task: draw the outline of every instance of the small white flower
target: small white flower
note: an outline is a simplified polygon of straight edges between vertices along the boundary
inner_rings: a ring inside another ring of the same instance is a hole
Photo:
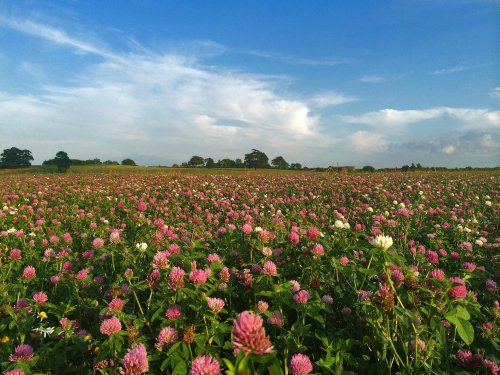
[[[371,241],[370,242],[371,245],[375,247],[383,250],[387,250],[389,247],[393,245],[393,240],[390,236],[378,235]]]
[[[347,222],[345,222],[343,226],[344,229],[350,229],[350,224]]]
[[[373,212],[373,208],[372,207],[368,207],[366,210],[369,212]]]
[[[400,202],[398,207],[401,208],[405,208],[406,207],[404,203],[401,202],[401,204]]]
[[[479,239],[478,239],[475,241],[476,245],[477,245],[481,247],[483,246],[483,241]]]
[[[254,228],[254,231],[257,232],[257,233],[262,231],[263,229],[259,226],[258,226]]]
[[[486,202],[485,200],[485,205],[490,207],[491,205],[492,207],[492,202],[488,200]]]
[[[147,244],[147,243],[142,242],[144,243],[138,243],[136,244],[136,248],[140,251],[144,251],[146,250],[148,245]]]
[[[32,330],[33,331],[38,332],[42,334],[44,338],[51,335],[54,332],[55,328],[56,327],[40,327]]]
[[[264,247],[262,250],[262,254],[266,257],[270,257],[272,254],[272,249],[271,249],[268,247]]]
[[[336,220],[334,224],[334,227],[339,229],[343,229],[344,227],[344,223],[340,220]]]

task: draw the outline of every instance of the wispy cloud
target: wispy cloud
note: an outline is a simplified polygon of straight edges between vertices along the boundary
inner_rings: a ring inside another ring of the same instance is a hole
[[[121,158],[133,149],[148,149],[151,156],[185,158],[194,152],[210,152],[213,157],[224,157],[213,150],[235,150],[239,153],[243,150],[258,146],[272,149],[286,145],[298,153],[312,147],[320,137],[317,132],[318,115],[311,115],[312,102],[317,106],[337,105],[353,99],[347,96],[329,93],[317,96],[311,102],[289,98],[278,93],[275,88],[276,82],[265,77],[223,68],[206,67],[191,56],[171,53],[152,54],[147,51],[122,56],[93,43],[85,42],[61,30],[29,21],[6,21],[2,19],[2,25],[77,51],[102,56],[102,62],[88,66],[72,80],[72,86],[50,85],[39,96],[15,95],[0,91],[0,137],[15,142],[38,144],[44,159],[54,155],[43,154],[50,144],[64,145],[80,143],[86,154],[100,155],[104,152]],[[20,122],[22,127],[12,127]],[[297,147],[297,138],[302,142]]]
[[[485,153],[500,152],[500,145],[494,138],[493,134],[487,132],[477,131],[469,131],[462,133],[458,133],[446,134],[440,137],[428,140],[420,140],[405,142],[398,146],[413,150],[417,150],[446,155],[450,155],[458,153]]]
[[[379,133],[367,131],[357,131],[347,137],[353,148],[357,151],[363,153],[371,153],[383,151],[387,150],[389,148],[390,144],[383,135]]]
[[[490,97],[494,99],[499,99],[500,101],[500,87],[494,87],[490,92]]]
[[[483,63],[481,64],[467,65],[463,65],[446,68],[441,69],[437,69],[431,72],[432,75],[445,75],[463,72],[477,69],[485,67],[492,65],[493,64],[487,64]]]
[[[44,39],[53,43],[69,47],[80,53],[85,53],[97,55],[107,59],[122,59],[117,55],[110,52],[104,48],[96,45],[90,42],[85,41],[69,36],[65,31],[29,20],[22,20],[0,16],[0,26],[12,29],[35,37]]]
[[[289,64],[302,65],[331,67],[352,62],[352,60],[342,58],[328,57],[308,58],[302,57],[298,57],[275,53],[253,50],[232,49],[226,52],[231,53],[235,53],[257,57],[265,59],[273,60],[283,62]]]
[[[384,81],[383,77],[382,77],[378,75],[365,75],[360,78],[360,82],[364,83],[368,83],[373,84],[381,83]]]
[[[446,115],[467,125],[500,128],[500,111],[494,111],[486,109],[462,108],[436,107],[434,108],[415,110],[382,109],[378,111],[370,112],[357,116],[343,116],[342,120],[348,123],[359,124],[365,124],[384,131],[398,132],[408,125],[437,118]]]
[[[339,106],[337,105],[345,104],[351,102],[359,100],[353,96],[345,95],[340,93],[334,92],[325,92],[315,96],[309,101],[311,106],[319,108],[334,106]]]

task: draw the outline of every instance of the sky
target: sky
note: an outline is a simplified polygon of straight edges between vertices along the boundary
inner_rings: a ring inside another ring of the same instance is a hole
[[[378,1],[288,0],[195,0],[183,1],[123,0],[119,1],[63,0],[1,0],[0,5],[0,150],[12,147],[31,150],[37,165],[63,151],[75,159],[121,160],[131,158],[141,165],[170,165],[187,161],[195,154],[216,160],[242,158],[254,148],[266,153],[270,160],[281,155],[286,161],[312,167],[339,165],[394,167],[415,163],[425,166],[464,167],[500,167],[500,0],[382,0]]]

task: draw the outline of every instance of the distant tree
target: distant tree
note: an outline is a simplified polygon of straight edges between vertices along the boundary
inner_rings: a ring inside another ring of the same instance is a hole
[[[220,160],[219,159],[218,163],[221,168],[234,168],[235,166],[236,165],[234,160],[227,158],[224,159]]]
[[[205,160],[204,158],[200,156],[195,155],[191,157],[191,158],[187,164],[191,167],[200,167],[204,166],[205,162]]]
[[[244,166],[243,163],[242,159],[238,158],[237,159],[236,158],[234,162],[235,164],[235,168],[242,168]]]
[[[134,160],[133,160],[129,158],[122,160],[121,165],[128,166],[137,166],[137,165]]]
[[[300,170],[302,169],[302,165],[299,163],[293,163],[290,165],[290,169],[295,170]]]
[[[213,158],[206,158],[205,161],[205,167],[208,168],[214,168],[216,166],[215,162]]]
[[[408,165],[403,165],[401,169],[401,171],[406,172],[408,172],[410,170],[410,166]]]
[[[119,163],[115,161],[107,160],[103,162],[103,164],[108,165],[119,165]]]
[[[365,165],[362,169],[362,171],[369,172],[374,172],[375,170],[376,169],[372,166],[368,165],[366,167]]]
[[[34,159],[30,151],[26,149],[25,150],[21,150],[15,147],[8,149],[4,149],[0,157],[0,168],[6,168],[10,169],[17,168],[29,167]]]
[[[271,161],[271,164],[275,167],[281,169],[287,169],[289,168],[289,164],[282,156],[278,156]]]
[[[54,162],[58,169],[58,172],[64,173],[70,168],[71,164],[71,162],[69,158],[67,153],[63,151],[60,151],[56,153],[56,157],[54,158]]]
[[[244,165],[249,168],[269,168],[268,158],[266,154],[263,152],[256,149],[252,149],[252,152],[245,154],[245,158]]]

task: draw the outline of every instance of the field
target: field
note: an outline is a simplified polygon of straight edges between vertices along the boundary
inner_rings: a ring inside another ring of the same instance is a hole
[[[65,174],[48,174],[32,169],[16,175],[0,174],[0,363],[5,374],[223,374],[328,374],[497,373],[500,359],[499,330],[500,309],[498,292],[500,233],[499,174],[477,173],[383,173],[361,174],[278,173],[253,171],[188,173],[161,168],[124,169],[119,167],[97,175],[93,169]]]

